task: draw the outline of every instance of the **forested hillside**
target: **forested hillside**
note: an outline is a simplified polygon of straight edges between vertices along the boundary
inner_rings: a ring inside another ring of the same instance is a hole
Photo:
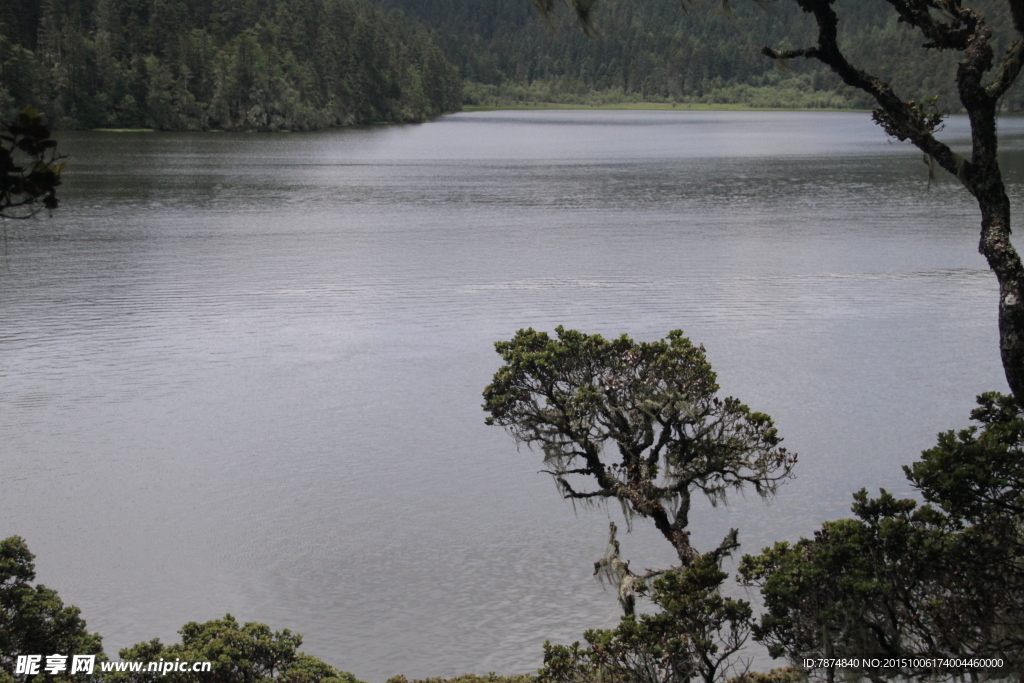
[[[504,105],[530,101],[593,104],[635,101],[738,104],[767,107],[869,107],[871,103],[816,64],[795,63],[782,71],[760,53],[761,46],[794,47],[809,44],[813,22],[791,2],[735,0],[727,11],[715,0],[601,0],[596,16],[597,33],[587,38],[567,15],[549,25],[537,16],[528,0],[375,0],[249,0],[0,0],[0,113],[7,117],[26,103],[35,104],[60,128],[153,128],[169,130],[304,130],[377,121],[419,121],[466,104]],[[921,51],[922,38],[897,21],[884,0],[838,0],[843,48],[854,62],[890,79],[902,95],[920,100],[937,95],[939,107],[951,112],[960,109],[953,87],[956,55]],[[998,31],[1009,22],[999,5],[983,0],[989,21]],[[1004,100],[1008,109],[1024,110],[1024,90],[1018,86]]]
[[[168,130],[304,130],[377,121],[418,121],[459,107],[459,75],[424,28],[411,25],[398,11],[388,13],[361,0],[0,0],[0,109],[7,115],[27,102],[36,105],[60,128],[154,128]]]
[[[870,107],[865,97],[842,86],[830,72],[812,64],[796,63],[782,72],[759,52],[764,44],[791,49],[811,44],[813,21],[792,2],[766,2],[762,6],[752,0],[734,0],[727,10],[716,0],[600,0],[594,17],[599,32],[592,38],[585,37],[565,11],[553,29],[537,16],[528,0],[380,0],[389,6],[398,7],[438,31],[437,39],[468,81],[463,97],[469,105],[518,101],[605,102],[631,100],[724,103],[733,102],[757,106]],[[900,93],[919,100],[938,95],[940,105],[952,111],[959,108],[952,85],[956,55],[921,51],[922,36],[898,22],[890,6],[882,0],[838,0],[841,45],[853,62],[890,78]],[[1010,27],[1005,9],[983,0],[986,13],[993,28]],[[1015,110],[1024,106],[1024,94],[1019,87],[1005,99]]]

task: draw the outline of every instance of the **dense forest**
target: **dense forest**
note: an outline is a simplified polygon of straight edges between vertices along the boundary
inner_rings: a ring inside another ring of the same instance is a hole
[[[305,130],[378,121],[419,121],[459,107],[460,76],[424,28],[408,23],[400,11],[387,11],[357,0],[0,0],[0,110],[10,119],[13,111],[30,102],[36,106],[59,128],[153,128],[167,130]]]
[[[809,45],[816,30],[812,19],[791,2],[736,1],[723,7],[721,0],[601,0],[595,12],[596,35],[587,38],[566,11],[549,26],[537,16],[528,0],[380,0],[427,24],[466,80],[463,100],[468,104],[504,104],[521,100],[597,104],[628,101],[735,103],[766,107],[873,107],[864,96],[840,84],[835,76],[818,65],[798,63],[782,71],[759,52],[764,45],[790,49]],[[921,35],[900,22],[885,0],[842,0],[837,3],[842,48],[854,63],[889,79],[902,95],[919,100],[935,96],[945,110],[959,110],[953,86],[957,55],[921,50]],[[1006,9],[984,0],[979,4],[997,33],[1010,27]],[[1012,109],[1024,108],[1024,91],[1017,87],[1003,100]],[[1009,44],[1008,30],[999,46]]]
[[[723,7],[718,0],[603,0],[598,6],[595,35],[586,36],[565,13],[550,24],[538,16],[528,0],[365,0],[0,0],[0,112],[9,119],[24,104],[33,103],[59,128],[152,128],[170,130],[305,130],[378,121],[421,121],[464,104],[497,106],[522,103],[610,104],[633,101],[748,105],[758,107],[871,107],[865,96],[846,87],[821,65],[797,63],[781,69],[759,53],[764,44],[785,48],[809,43],[814,23],[793,3],[736,2]],[[956,55],[920,50],[920,38],[898,21],[885,0],[845,0],[838,4],[843,48],[855,63],[889,79],[901,94],[919,101],[935,96],[941,110],[960,110],[953,87]],[[996,5],[983,7],[996,30],[1009,25],[1004,9]],[[1004,98],[1005,109],[1024,110],[1024,91],[1018,86]]]

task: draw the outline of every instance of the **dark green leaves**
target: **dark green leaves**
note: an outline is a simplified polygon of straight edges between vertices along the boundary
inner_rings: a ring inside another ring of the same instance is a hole
[[[62,654],[67,656],[93,654],[102,656],[102,639],[98,634],[89,633],[77,607],[65,605],[55,591],[44,586],[30,584],[35,578],[34,557],[21,537],[13,536],[0,542],[0,680],[4,673],[14,674],[17,654],[39,655]]]
[[[883,490],[876,499],[862,491],[854,495],[854,518],[825,523],[812,537],[792,545],[781,543],[741,562],[741,575],[747,585],[760,587],[766,611],[754,631],[756,639],[768,646],[773,657],[875,657],[897,663],[887,669],[855,672],[877,678],[936,678],[966,671],[937,668],[921,663],[929,658],[1002,657],[1007,669],[985,673],[1001,676],[1024,667],[1024,573],[1021,569],[1021,502],[1024,480],[1021,451],[1024,423],[1014,399],[996,394],[978,396],[979,407],[971,414],[983,427],[939,434],[938,446],[923,453],[922,460],[904,470],[931,505],[898,499]]]
[[[920,461],[904,469],[908,478],[922,493],[927,500],[936,504],[956,518],[975,524],[996,512],[1018,515],[1024,514],[1024,421],[1013,397],[988,392],[978,397],[979,407],[972,412],[971,417],[982,424],[981,431],[974,427],[956,432],[950,431],[939,434],[937,446],[923,453]]]
[[[681,683],[696,678],[709,683],[725,679],[734,670],[735,656],[746,640],[750,629],[751,608],[748,602],[721,596],[719,589],[727,576],[710,555],[703,555],[686,568],[667,572],[655,580],[651,599],[662,610],[655,615],[625,616],[615,630],[592,630],[585,633],[586,647],[576,643],[570,646],[545,644],[544,668],[539,672],[539,683],[580,683],[604,680],[609,683]]]
[[[421,121],[459,108],[460,77],[427,31],[364,0],[255,0],[241,3],[174,0],[107,0],[82,4],[74,13],[45,3],[19,29],[21,47],[9,46],[0,35],[0,110],[22,102],[35,102],[59,128],[90,128],[186,130],[307,130],[380,121]],[[0,34],[9,34],[15,27],[0,24]]]
[[[512,340],[495,344],[504,363],[484,393],[488,424],[504,426],[518,440],[539,448],[564,497],[576,500],[617,498],[628,513],[651,518],[687,563],[692,555],[686,530],[691,492],[700,491],[714,503],[725,499],[728,490],[751,486],[760,496],[770,495],[791,470],[796,458],[785,450],[769,416],[752,411],[735,398],[718,398],[716,378],[701,346],[694,346],[679,330],[656,342],[635,342],[625,335],[612,340],[558,327],[555,338],[532,329],[520,330]]]
[[[158,680],[167,683],[268,683],[359,683],[352,674],[340,671],[315,658],[298,651],[302,637],[287,630],[273,631],[265,624],[250,622],[241,625],[229,614],[223,618],[202,623],[190,622],[180,629],[181,643],[165,646],[157,639],[120,650],[122,660],[152,662],[159,661],[212,662],[212,672],[173,671],[163,674],[144,672],[115,674],[114,678],[131,683],[153,683]]]
[[[32,107],[26,107],[18,116],[16,121],[6,126],[7,134],[0,134],[0,216],[10,218],[23,218],[33,215],[38,209],[38,203],[50,210],[57,207],[56,187],[60,185],[60,176],[64,166],[62,158],[56,151],[57,142],[51,138],[51,132],[42,117]]]
[[[97,663],[94,676],[126,683],[268,683],[359,683],[352,674],[340,671],[297,650],[303,639],[289,630],[273,631],[266,625],[253,622],[240,625],[230,614],[221,619],[203,623],[189,622],[180,631],[182,643],[166,646],[156,639],[121,650],[119,654],[124,661],[157,662],[211,662],[210,672],[179,671],[102,673]],[[100,635],[88,632],[77,607],[64,605],[56,592],[41,585],[30,585],[35,577],[33,557],[22,538],[15,536],[0,541],[0,683],[12,681],[17,655],[98,655],[97,662],[105,661]],[[41,674],[37,680],[53,680],[49,675]]]

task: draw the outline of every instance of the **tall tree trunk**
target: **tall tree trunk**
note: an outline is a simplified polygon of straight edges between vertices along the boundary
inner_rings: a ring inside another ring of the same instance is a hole
[[[1011,242],[1011,210],[997,156],[996,99],[981,86],[981,70],[976,62],[985,60],[972,56],[972,49],[968,48],[965,61],[958,70],[958,82],[962,102],[968,111],[972,134],[972,158],[960,179],[976,199],[982,216],[979,252],[985,257],[999,284],[998,323],[1001,359],[1008,384],[1019,405],[1024,406],[1024,268],[1019,255]]]
[[[977,249],[988,262],[999,284],[999,352],[1010,389],[1020,405],[1024,405],[1024,266],[1019,255],[1010,240],[1011,227],[1010,202],[1002,177],[997,156],[998,144],[995,127],[995,104],[971,79],[965,83],[966,70],[962,69],[958,79],[962,79],[961,95],[971,120],[971,139],[973,150],[970,168],[962,179],[976,199],[981,210],[981,238]]]
[[[987,201],[978,197],[983,216],[979,251],[986,259],[996,275],[999,285],[999,297],[998,320],[1001,359],[1008,384],[1019,405],[1024,406],[1024,267],[1019,256],[1010,241],[1010,212],[1008,199],[1003,190],[1001,198]]]
[[[930,42],[924,48],[959,51],[964,56],[958,67],[956,81],[960,99],[971,120],[972,154],[968,161],[933,136],[942,125],[943,115],[929,102],[919,103],[897,97],[889,83],[851,65],[842,53],[837,39],[839,21],[833,9],[833,0],[795,0],[801,9],[814,17],[819,29],[817,43],[809,48],[781,51],[766,46],[761,52],[777,60],[804,58],[818,60],[831,68],[846,83],[872,96],[879,105],[873,116],[888,134],[902,141],[910,141],[951,174],[957,177],[977,201],[982,215],[980,249],[999,281],[999,329],[1001,358],[1007,382],[1018,403],[1024,408],[1024,267],[1011,242],[1010,207],[997,157],[996,114],[998,103],[1024,67],[1024,0],[1009,0],[1018,37],[993,73],[994,55],[990,42],[992,34],[982,15],[956,1],[926,0],[908,3],[901,0],[889,0],[902,22],[918,28]]]

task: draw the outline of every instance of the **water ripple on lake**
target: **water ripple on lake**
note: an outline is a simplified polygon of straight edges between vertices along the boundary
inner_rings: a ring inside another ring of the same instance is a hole
[[[694,543],[709,548],[735,525],[747,550],[812,531],[821,521],[848,514],[850,492],[863,486],[907,493],[901,469],[942,430],[964,426],[975,393],[1003,387],[996,333],[996,285],[977,252],[977,211],[951,178],[939,178],[930,190],[918,152],[888,142],[867,115],[818,113],[542,112],[457,115],[434,123],[297,135],[65,134],[71,157],[59,212],[9,226],[0,270],[0,408],[5,416],[0,504],[5,534],[22,533],[36,554],[40,579],[80,608],[109,651],[155,637],[173,640],[182,623],[231,614],[303,633],[305,650],[377,683],[398,672],[414,677],[536,669],[544,639],[573,640],[588,628],[615,624],[616,602],[590,575],[616,511],[573,510],[559,499],[537,456],[483,423],[480,394],[499,364],[492,344],[527,326],[550,331],[557,325],[647,340],[680,328],[705,347],[724,391],[771,415],[801,463],[772,506],[738,496],[727,510],[698,506],[693,515]],[[1024,184],[1024,127],[1011,118],[1001,123],[1009,188],[1019,214]],[[667,545],[642,524],[622,542],[635,566],[664,566]],[[961,146],[965,127],[954,117],[944,135]]]

